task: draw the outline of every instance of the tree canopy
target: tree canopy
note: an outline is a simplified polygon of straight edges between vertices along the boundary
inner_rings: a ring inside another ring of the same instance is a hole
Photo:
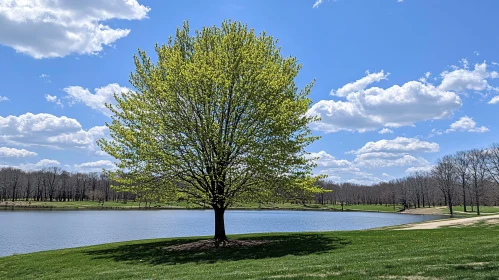
[[[160,188],[162,193],[174,197],[183,197],[192,201],[211,205],[215,211],[215,239],[225,239],[223,216],[224,210],[236,201],[263,201],[275,196],[321,192],[322,188],[315,184],[317,177],[312,176],[313,160],[306,155],[305,147],[319,138],[312,135],[308,125],[317,118],[305,115],[312,101],[308,98],[313,82],[299,90],[294,80],[302,67],[295,57],[283,57],[275,39],[264,32],[259,34],[241,23],[226,21],[219,27],[206,27],[191,34],[188,23],[177,29],[174,38],[170,37],[166,45],[156,45],[157,61],[153,62],[146,52],[140,49],[134,58],[136,69],[129,81],[136,90],[115,95],[116,105],[107,105],[113,114],[111,123],[107,124],[111,138],[99,141],[101,149],[117,159],[118,171],[113,174],[113,179],[127,185],[146,185],[150,188]]]

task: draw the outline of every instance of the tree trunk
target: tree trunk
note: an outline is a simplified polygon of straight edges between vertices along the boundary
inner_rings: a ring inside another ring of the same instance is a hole
[[[464,183],[462,184],[463,194],[463,200],[464,212],[467,212],[466,196],[466,187]],[[464,178],[461,180],[465,180]]]
[[[479,198],[480,198],[478,193],[476,193],[476,201],[477,215],[478,215],[482,214],[480,212],[480,202]]]
[[[448,200],[448,204],[450,212],[451,217],[455,216],[454,215],[453,208],[453,203],[451,197],[449,197]]]
[[[221,208],[216,208],[214,209],[215,215],[215,233],[214,238],[217,243],[220,242],[226,241],[227,239],[225,231],[224,215],[225,209]]]

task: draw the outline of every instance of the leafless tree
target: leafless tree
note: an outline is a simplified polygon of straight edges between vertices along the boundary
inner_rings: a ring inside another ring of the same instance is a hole
[[[487,169],[491,178],[499,188],[499,143],[493,143],[489,148],[487,151]]]
[[[456,170],[453,160],[451,156],[445,156],[438,160],[436,165],[433,169],[432,173],[435,178],[438,185],[444,196],[450,212],[451,216],[454,216],[453,205],[454,203],[455,189],[457,181]]]
[[[457,175],[458,181],[461,187],[462,195],[462,200],[464,208],[464,212],[467,212],[467,199],[466,195],[468,191],[469,171],[469,151],[460,151],[453,155],[454,162],[455,168]]]
[[[484,194],[484,188],[488,178],[489,173],[487,167],[487,150],[475,149],[468,153],[471,186],[473,190],[473,193],[477,210],[477,214],[480,215],[480,205],[481,199]]]

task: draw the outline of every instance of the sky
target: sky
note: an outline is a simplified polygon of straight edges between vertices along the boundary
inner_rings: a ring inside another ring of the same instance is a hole
[[[167,43],[168,39],[185,20],[189,21],[192,30],[220,24],[224,20],[240,21],[259,32],[264,31],[278,39],[283,55],[297,57],[303,67],[295,82],[301,87],[316,81],[310,96],[314,103],[306,114],[321,116],[321,121],[312,125],[313,133],[322,137],[306,149],[317,159],[316,174],[327,174],[332,181],[371,184],[408,175],[418,170],[429,170],[438,158],[462,150],[486,147],[499,139],[499,35],[495,18],[499,7],[499,1],[429,0],[335,0],[268,1],[264,0],[165,1],[153,0],[74,1],[70,0],[0,0],[0,162],[0,166],[12,166],[28,170],[35,170],[50,166],[58,166],[69,171],[93,172],[113,168],[114,159],[99,149],[95,141],[110,134],[104,124],[111,120],[104,104],[113,102],[113,93],[130,89],[129,76],[134,69],[133,56],[140,47],[154,58],[154,45]]]

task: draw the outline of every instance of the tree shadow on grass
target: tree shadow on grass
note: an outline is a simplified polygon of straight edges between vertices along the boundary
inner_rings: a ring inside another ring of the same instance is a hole
[[[88,251],[85,253],[92,256],[96,259],[111,259],[118,262],[147,263],[155,265],[170,265],[188,263],[213,263],[225,261],[234,261],[250,259],[276,258],[289,255],[298,256],[313,254],[318,254],[345,247],[352,242],[345,239],[323,234],[309,233],[311,234],[284,234],[253,237],[240,237],[236,240],[251,240],[266,241],[266,243],[253,246],[203,249],[195,250],[171,250],[171,247],[201,240],[200,238],[189,238],[169,239],[164,241],[148,242],[147,241],[128,245],[120,245],[112,248]]]

